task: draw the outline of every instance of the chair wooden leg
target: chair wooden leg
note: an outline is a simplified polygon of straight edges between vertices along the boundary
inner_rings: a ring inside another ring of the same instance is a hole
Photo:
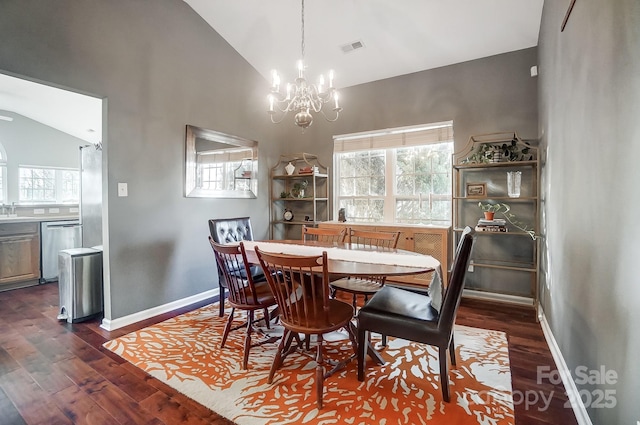
[[[323,391],[324,369],[323,346],[323,338],[322,334],[317,334],[317,345],[316,364],[317,362],[316,371],[316,381],[317,399],[317,403],[318,409],[322,409],[323,405]]]
[[[225,288],[220,283],[219,288],[219,317],[223,317],[224,313],[225,292]]]
[[[366,356],[367,336],[367,331],[363,329],[358,328],[357,341],[358,353],[357,351],[358,371],[358,381],[364,381],[365,377]]]
[[[290,340],[290,331],[286,330],[284,334],[279,343],[275,358],[273,362],[269,373],[268,382],[270,385],[273,381],[273,379],[275,372],[280,366],[282,362],[282,354],[285,347],[286,342]]]
[[[270,326],[270,315],[268,310],[269,309],[265,307],[263,311],[263,315],[266,326],[267,329],[271,329]]]
[[[452,331],[451,340],[449,346],[449,351],[451,362],[451,364],[455,366],[456,364],[455,344],[454,341],[454,334]]]
[[[248,362],[249,354],[251,346],[251,335],[253,326],[254,318],[254,311],[250,309],[247,313],[247,325],[244,345],[243,364],[243,370],[246,370],[248,367]]]
[[[346,328],[347,332],[348,332],[349,338],[352,344],[353,352],[354,350],[354,355],[357,356],[358,352],[358,346],[356,333],[354,324],[350,321]]]
[[[450,402],[449,386],[448,375],[447,348],[446,346],[442,347],[439,347],[440,377],[441,379],[441,385],[443,396],[444,402]]]
[[[387,345],[387,336],[384,334],[382,334],[381,337],[381,345],[384,347],[388,346]]]
[[[352,299],[352,305],[354,309],[354,311],[357,311],[357,298],[356,294],[353,294]]]
[[[226,342],[229,333],[231,329],[235,311],[235,308],[232,308],[226,324],[224,330],[221,344],[221,348],[223,348]]]

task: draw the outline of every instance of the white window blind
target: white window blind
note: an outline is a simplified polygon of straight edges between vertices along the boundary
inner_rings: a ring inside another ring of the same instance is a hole
[[[397,128],[385,130],[334,136],[334,153],[396,148],[419,146],[453,141],[453,124],[451,120],[446,122],[434,123],[427,126],[417,126]]]

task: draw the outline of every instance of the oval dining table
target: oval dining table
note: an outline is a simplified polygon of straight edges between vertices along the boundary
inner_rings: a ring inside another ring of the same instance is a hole
[[[254,248],[256,246],[267,252],[277,252],[273,250],[269,251],[269,246],[273,247],[278,244],[293,245],[299,245],[307,247],[326,248],[340,248],[332,251],[332,257],[328,258],[328,271],[330,275],[339,276],[358,276],[362,277],[371,276],[397,276],[421,274],[436,271],[437,267],[425,265],[402,265],[363,261],[356,261],[338,258],[342,251],[353,251],[391,254],[400,255],[425,256],[421,254],[405,250],[336,242],[307,241],[297,240],[266,240],[262,241],[244,241],[247,261],[252,264],[260,264]],[[374,361],[379,364],[385,363],[380,354],[369,342],[367,352]],[[296,253],[292,251],[285,253],[289,255],[310,255],[305,253]],[[377,259],[374,254],[369,259]],[[343,253],[346,257],[348,254]]]
[[[431,266],[415,266],[387,264],[359,261],[344,260],[337,258],[328,258],[328,270],[330,274],[335,275],[366,276],[397,276],[421,274],[435,271],[435,267]],[[273,244],[300,245],[321,248],[338,248],[341,250],[352,250],[364,252],[381,252],[389,254],[407,255],[424,256],[421,254],[405,250],[345,243],[309,241],[293,240],[266,240],[262,241],[244,241],[245,247],[248,245]],[[260,264],[254,249],[246,249],[247,259],[251,264]],[[289,255],[308,255],[303,253],[298,254],[292,253]],[[268,252],[268,248],[263,250]]]

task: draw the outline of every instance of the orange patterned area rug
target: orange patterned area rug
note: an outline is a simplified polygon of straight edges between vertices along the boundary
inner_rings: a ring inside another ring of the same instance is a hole
[[[511,378],[505,333],[458,326],[455,332],[457,367],[450,367],[451,403],[443,402],[439,381],[438,349],[390,337],[388,347],[381,352],[387,364],[379,366],[368,360],[365,382],[357,381],[357,363],[355,359],[344,369],[325,380],[323,410],[317,410],[315,387],[315,363],[312,356],[295,353],[286,358],[272,385],[267,384],[268,373],[275,354],[277,340],[251,349],[248,371],[241,368],[244,328],[231,332],[225,347],[220,349],[221,335],[229,309],[225,309],[225,318],[218,317],[218,304],[213,304],[107,342],[105,347],[182,393],[240,425],[287,424],[422,424],[430,423],[453,424],[514,424]],[[352,353],[346,334],[338,332],[326,337],[328,358],[339,359]],[[254,341],[275,336],[283,329],[273,326],[265,335],[256,334]],[[238,325],[242,324],[243,315],[236,313]]]

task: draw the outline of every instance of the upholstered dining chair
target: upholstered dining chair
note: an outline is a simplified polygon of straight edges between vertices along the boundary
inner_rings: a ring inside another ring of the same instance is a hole
[[[365,304],[369,297],[379,291],[385,283],[387,277],[381,276],[355,277],[348,276],[331,282],[331,288],[333,296],[338,291],[343,291],[352,294],[352,304],[355,309],[357,305],[357,295],[363,295]],[[370,231],[350,229],[350,243],[368,247],[395,249],[399,240],[400,232],[388,232]]]
[[[250,217],[238,217],[232,218],[212,219],[208,220],[210,235],[215,243],[224,244],[239,242],[245,240],[253,240],[253,236]],[[222,270],[218,267],[219,302],[219,316],[222,317],[224,313],[225,290],[227,286]],[[259,266],[253,265],[249,268],[252,277],[255,282],[266,281],[264,274]],[[240,269],[235,271],[231,271],[231,273],[237,273],[242,277],[246,277],[246,272],[244,267],[240,267]]]
[[[368,333],[373,332],[435,346],[439,348],[440,377],[443,400],[450,402],[448,374],[447,350],[448,348],[452,364],[456,365],[454,337],[454,324],[464,285],[465,277],[476,236],[474,230],[467,226],[462,233],[460,241],[457,247],[449,283],[444,293],[440,309],[435,309],[431,298],[426,294],[394,287],[387,285],[379,291],[359,310],[357,331],[359,347],[358,354],[358,380],[365,381],[365,356],[364,345],[368,339]]]
[[[216,243],[209,235],[209,241],[214,252],[218,266],[222,272],[226,282],[228,291],[228,300],[232,308],[227,321],[222,337],[221,348],[224,348],[229,332],[233,330],[232,325],[234,318],[235,309],[245,310],[247,314],[246,330],[244,346],[243,369],[247,369],[250,349],[252,348],[251,336],[256,322],[254,312],[258,310],[263,310],[263,317],[259,320],[264,320],[268,329],[270,317],[268,308],[276,305],[275,299],[266,281],[254,282],[250,272],[243,244],[233,245],[224,245]],[[237,271],[243,268],[245,269],[244,278]]]
[[[341,369],[355,357],[356,349],[355,336],[351,322],[354,311],[349,304],[329,297],[327,255],[326,251],[320,256],[294,256],[268,253],[256,248],[256,252],[270,287],[275,296],[280,312],[280,321],[285,329],[269,373],[268,382],[272,384],[275,373],[282,365],[286,357],[302,345],[298,337],[301,333],[305,335],[308,342],[311,335],[316,335],[316,381],[317,403],[319,409],[323,408],[323,387],[324,379]],[[349,335],[354,355],[339,362],[331,370],[326,371],[327,362],[324,356],[324,344],[323,335],[344,327]],[[294,339],[298,340],[298,344],[292,346]]]
[[[315,228],[304,225],[302,227],[302,240],[305,241],[337,242],[341,243],[345,241],[347,228]]]

